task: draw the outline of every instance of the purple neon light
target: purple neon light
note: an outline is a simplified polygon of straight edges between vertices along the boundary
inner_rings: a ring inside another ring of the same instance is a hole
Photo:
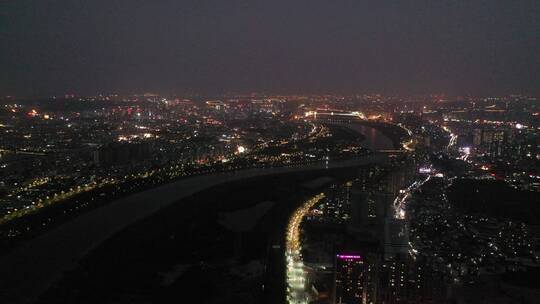
[[[339,255],[338,253],[337,257],[341,259],[361,259],[361,256],[357,255]]]

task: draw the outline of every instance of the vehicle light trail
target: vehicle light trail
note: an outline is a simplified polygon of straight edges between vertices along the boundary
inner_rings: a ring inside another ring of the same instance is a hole
[[[453,133],[447,126],[443,126],[442,129],[450,135],[450,139],[448,144],[447,146],[447,150],[449,150],[454,146],[457,144],[458,135]]]
[[[397,196],[394,201],[394,217],[397,219],[406,219],[406,203],[409,198],[414,190],[418,189],[433,177],[429,174],[425,179],[420,181],[416,181],[404,190],[401,191],[400,195]]]
[[[295,304],[308,303],[307,293],[305,291],[305,282],[306,282],[304,266],[301,254],[300,225],[303,219],[309,211],[312,208],[325,197],[324,193],[320,193],[302,204],[292,215],[289,221],[286,232],[286,248],[285,252],[286,258],[286,273],[287,295],[287,303]]]
[[[394,203],[394,218],[396,219],[403,220],[407,219],[406,208],[407,201],[411,198],[413,191],[418,189],[424,185],[428,181],[431,179],[432,175],[428,175],[425,179],[421,180],[417,180],[404,190],[401,190],[399,195],[395,198]],[[418,251],[413,245],[410,241],[408,242],[409,248],[409,255],[415,260],[418,253]]]

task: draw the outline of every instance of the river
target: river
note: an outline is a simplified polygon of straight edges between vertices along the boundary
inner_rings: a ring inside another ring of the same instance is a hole
[[[386,156],[381,154],[375,154],[361,159],[315,164],[298,167],[270,168],[266,169],[248,169],[236,172],[220,173],[191,177],[141,192],[133,194],[102,207],[92,210],[33,239],[16,248],[0,259],[0,294],[4,303],[32,303],[46,290],[67,271],[74,268],[79,260],[91,250],[116,233],[137,221],[156,213],[163,208],[195,193],[209,188],[218,184],[253,177],[275,174],[298,172],[329,168],[342,168],[382,162],[386,161]],[[385,148],[387,143],[380,132],[368,127],[363,127],[358,131],[363,130],[366,137],[366,145],[374,150],[380,150]]]

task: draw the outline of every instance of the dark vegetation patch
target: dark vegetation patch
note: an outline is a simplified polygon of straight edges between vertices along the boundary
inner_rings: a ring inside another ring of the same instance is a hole
[[[449,191],[447,196],[452,204],[468,213],[477,213],[514,220],[522,221],[526,223],[536,225],[540,224],[540,196],[537,192],[519,190],[511,187],[503,181],[463,179],[455,180]]]

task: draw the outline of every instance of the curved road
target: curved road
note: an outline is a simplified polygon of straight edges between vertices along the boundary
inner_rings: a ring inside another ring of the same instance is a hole
[[[341,168],[355,166],[384,161],[386,157],[380,153],[357,160],[339,161],[334,163],[310,165],[295,167],[260,169],[248,169],[236,172],[222,173],[191,177],[142,192],[131,195],[84,214],[36,238],[29,241],[0,258],[0,298],[3,303],[32,303],[65,272],[75,267],[77,263],[88,251],[97,246],[114,234],[140,219],[150,216],[163,208],[197,192],[222,183],[260,176],[282,173],[297,172],[328,168]]]

